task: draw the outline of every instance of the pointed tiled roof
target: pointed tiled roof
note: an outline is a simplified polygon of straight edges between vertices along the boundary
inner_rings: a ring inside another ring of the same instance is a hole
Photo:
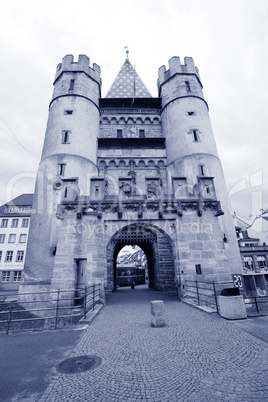
[[[126,59],[114,82],[111,87],[106,97],[107,98],[151,98],[151,95],[146,87],[131,64],[128,59]]]

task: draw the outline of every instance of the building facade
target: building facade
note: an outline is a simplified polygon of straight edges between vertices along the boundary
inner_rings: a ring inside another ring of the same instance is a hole
[[[238,238],[239,250],[241,255],[241,259],[243,270],[243,275],[246,291],[246,295],[255,297],[262,296],[266,296],[268,293],[268,247],[266,243],[260,244],[260,240],[257,238],[252,238],[248,235],[248,231],[239,227],[236,227],[237,236]]]
[[[33,194],[23,194],[0,207],[0,290],[6,290],[10,291],[18,289],[21,281],[26,254],[26,247],[28,239],[28,234],[30,223],[30,219],[31,215]]]
[[[241,261],[233,222],[228,210],[226,185],[209,118],[208,106],[204,98],[200,76],[192,58],[186,57],[182,65],[178,56],[169,60],[169,68],[160,67],[158,78],[158,98],[152,97],[127,58],[106,97],[101,97],[100,67],[95,64],[90,68],[88,56],[80,55],[76,63],[72,55],[66,55],[57,68],[42,155],[37,176],[32,215],[25,267],[25,277],[21,287],[22,292],[54,289],[75,288],[90,282],[101,281],[108,292],[116,289],[116,262],[118,253],[126,245],[137,245],[145,252],[148,263],[149,286],[155,289],[165,290],[177,288],[183,296],[185,279],[194,280],[231,280],[231,273],[242,273]]]

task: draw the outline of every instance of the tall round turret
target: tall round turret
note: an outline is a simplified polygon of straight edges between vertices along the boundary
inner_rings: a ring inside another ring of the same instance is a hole
[[[25,278],[24,285],[30,284],[35,277],[48,284],[50,284],[60,225],[60,220],[57,220],[57,206],[62,199],[73,202],[79,194],[89,195],[89,188],[90,176],[95,175],[97,171],[97,140],[99,133],[99,103],[101,82],[99,65],[93,64],[93,69],[89,65],[89,58],[85,55],[80,55],[76,63],[72,55],[67,55],[57,67],[52,100],[49,106],[49,113],[46,132],[41,160],[38,171],[33,205],[34,213],[31,220],[25,266]],[[33,241],[37,238],[41,238],[39,242]]]
[[[225,247],[229,248],[228,254],[230,258],[228,263],[237,265],[237,268],[241,266],[234,226],[232,219],[228,210],[227,193],[224,177],[210,121],[208,107],[203,95],[202,86],[198,70],[195,66],[192,58],[188,57],[184,58],[184,65],[181,65],[179,57],[173,57],[169,62],[169,71],[163,65],[159,70],[158,86],[162,104],[162,128],[163,134],[166,138],[167,164],[167,171],[169,179],[169,194],[173,194],[172,181],[174,177],[185,177],[187,181],[187,192],[190,197],[215,199],[221,202],[221,209],[225,214],[220,213],[218,218],[224,238],[227,242]]]

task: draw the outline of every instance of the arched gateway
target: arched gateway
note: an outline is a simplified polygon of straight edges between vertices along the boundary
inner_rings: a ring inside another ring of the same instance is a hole
[[[150,225],[146,225],[139,223],[133,223],[116,232],[109,242],[107,248],[107,290],[116,290],[116,260],[119,252],[125,245],[137,245],[143,250],[146,255],[148,264],[148,286],[156,290],[168,290],[175,289],[175,280],[174,259],[172,241],[168,235],[160,229]]]

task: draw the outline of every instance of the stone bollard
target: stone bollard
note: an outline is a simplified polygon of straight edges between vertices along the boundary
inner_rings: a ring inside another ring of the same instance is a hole
[[[155,300],[157,301],[151,301],[151,326],[154,327],[163,327],[165,326],[164,307],[164,302],[160,300]]]

